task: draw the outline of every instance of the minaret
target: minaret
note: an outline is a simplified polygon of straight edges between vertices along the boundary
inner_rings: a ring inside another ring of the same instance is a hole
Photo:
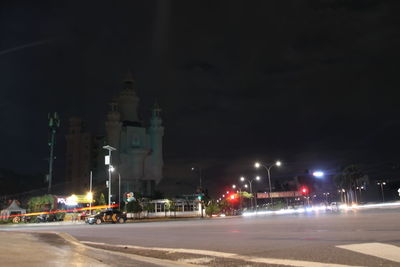
[[[160,116],[161,110],[156,101],[153,109],[152,114],[150,121],[149,133],[150,137],[151,159],[151,169],[157,184],[159,182],[160,182],[162,178],[163,162],[163,154],[162,150],[163,144],[164,127],[162,125],[162,120]]]
[[[130,72],[128,72],[127,76],[124,81],[124,87],[120,94],[119,95],[118,100],[119,108],[121,115],[121,121],[135,122],[139,122],[138,111],[137,113],[138,107],[139,99],[133,86],[134,85],[134,81]]]
[[[121,116],[119,111],[118,110],[118,105],[116,101],[112,101],[110,104],[110,110],[107,115],[107,119],[105,123],[106,132],[107,136],[107,145],[109,145],[115,148],[117,148],[117,152],[119,150],[120,136],[122,123],[121,122]]]

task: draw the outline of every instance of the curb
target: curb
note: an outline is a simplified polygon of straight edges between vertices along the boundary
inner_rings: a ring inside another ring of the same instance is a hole
[[[54,222],[36,223],[27,223],[11,224],[13,223],[8,224],[0,225],[0,229],[4,227],[4,228],[13,227],[35,227],[46,226],[50,226],[55,225],[53,226],[60,225],[67,225],[65,226],[72,225],[80,225],[85,224],[85,222],[81,222],[79,221],[77,222]]]
[[[142,256],[138,255],[119,252],[96,248],[83,244],[78,240],[69,234],[62,232],[46,232],[48,233],[55,234],[72,244],[79,247],[94,251],[103,253],[108,253],[108,254],[120,256],[132,259],[133,260],[149,263],[161,266],[170,267],[174,267],[178,266],[185,267],[198,267],[203,265],[196,265],[169,260],[155,258]]]

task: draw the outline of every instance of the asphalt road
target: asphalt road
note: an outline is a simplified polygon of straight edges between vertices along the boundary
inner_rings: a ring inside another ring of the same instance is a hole
[[[255,217],[243,217],[170,221],[161,222],[91,225],[24,227],[15,228],[15,230],[54,231],[62,231],[70,234],[79,240],[119,245],[133,245],[147,247],[196,249],[217,252],[233,253],[255,259],[282,259],[300,261],[329,263],[364,266],[400,266],[400,209],[381,209],[335,213],[321,213],[290,215],[274,215]],[[350,249],[336,247],[343,245],[353,245]],[[366,248],[359,244],[368,244]]]

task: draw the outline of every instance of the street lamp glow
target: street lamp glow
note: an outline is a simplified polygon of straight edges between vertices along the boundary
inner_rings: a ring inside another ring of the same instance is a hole
[[[245,181],[245,178],[244,177],[240,177],[240,181]]]
[[[260,180],[260,176],[256,176],[256,180]]]
[[[266,165],[263,164],[259,162],[255,162],[254,167],[257,168],[261,167],[261,166],[265,168],[267,172],[268,176],[269,189],[270,195],[270,199],[271,207],[273,207],[272,189],[271,182],[271,173],[270,175],[271,168],[276,167],[274,166],[279,167],[283,164],[279,160],[274,163],[273,163]],[[257,180],[259,180],[258,177]]]
[[[320,171],[314,171],[313,174],[313,176],[319,178],[324,176],[324,172]]]
[[[66,198],[66,205],[69,206],[76,206],[78,203],[78,197],[76,195],[72,194],[72,195]]]
[[[93,196],[92,192],[88,192],[86,195],[86,200],[90,202],[92,202],[93,198]]]
[[[246,188],[248,188],[248,185],[246,184],[243,186]]]
[[[234,188],[235,190],[236,186],[235,184],[231,186],[233,187],[231,188]]]

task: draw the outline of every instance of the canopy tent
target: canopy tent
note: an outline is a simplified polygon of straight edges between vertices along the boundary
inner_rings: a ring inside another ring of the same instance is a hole
[[[0,220],[6,220],[8,219],[10,215],[24,214],[26,213],[26,209],[23,209],[18,205],[16,200],[13,200],[10,205],[6,208],[2,210],[1,209],[0,216]]]

